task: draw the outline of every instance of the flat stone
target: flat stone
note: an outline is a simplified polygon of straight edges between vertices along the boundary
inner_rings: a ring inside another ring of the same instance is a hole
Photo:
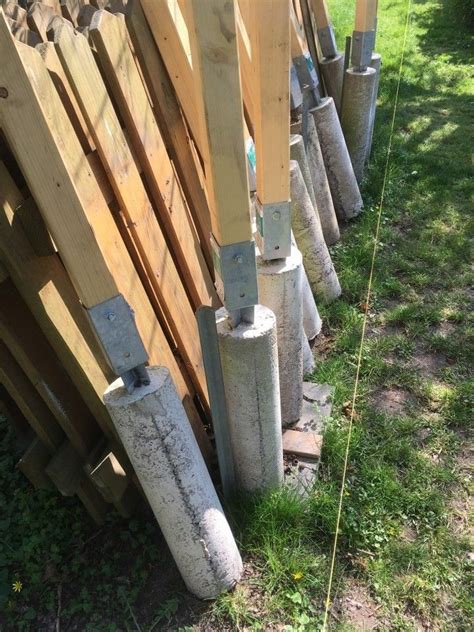
[[[303,431],[310,431],[322,434],[325,422],[330,415],[332,410],[332,399],[334,392],[334,387],[327,384],[318,384],[307,382],[303,382],[303,404],[300,419],[291,427]]]
[[[293,454],[297,456],[307,457],[316,459],[320,457],[321,453],[322,439],[322,435],[309,431],[303,432],[295,430],[287,430],[283,432],[283,452]]]

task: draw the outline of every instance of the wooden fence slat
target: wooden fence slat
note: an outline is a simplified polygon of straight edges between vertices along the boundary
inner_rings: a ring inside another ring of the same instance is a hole
[[[131,51],[127,43],[127,31],[124,20],[106,11],[97,11],[91,23],[90,33],[97,50],[99,61],[115,97],[142,168],[160,218],[175,254],[175,260],[181,269],[195,309],[201,305],[217,304],[216,293],[199,245],[180,186],[169,158],[141,77]]]
[[[16,468],[21,471],[36,489],[51,489],[54,487],[52,481],[45,473],[45,469],[51,457],[49,450],[43,444],[38,437],[35,437],[25,452],[17,463]]]
[[[171,78],[194,140],[202,154],[201,139],[202,134],[201,125],[201,116],[198,110],[193,77],[193,70],[188,56],[182,42],[167,0],[140,0],[154,38]]]
[[[193,155],[193,149],[175,92],[148,25],[139,0],[133,0],[129,4],[126,21],[136,54],[139,60],[159,125],[179,177],[179,181],[183,189],[198,232],[202,248],[209,270],[213,273],[213,267],[209,240],[211,232],[210,212],[203,184],[204,175],[198,162]]]
[[[64,433],[48,408],[2,340],[0,338],[0,381],[5,387],[35,432],[47,448],[52,452],[60,445],[64,438]]]
[[[42,398],[75,448],[83,457],[87,457],[99,435],[99,427],[69,377],[60,364],[40,328],[26,306],[11,280],[0,285],[0,335],[12,354]]]

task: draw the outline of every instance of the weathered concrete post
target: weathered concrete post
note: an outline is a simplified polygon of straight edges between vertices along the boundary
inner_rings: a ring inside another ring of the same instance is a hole
[[[311,111],[315,121],[317,129],[333,201],[338,218],[343,221],[353,218],[361,211],[363,204],[358,185],[333,99],[329,97],[321,99],[321,103]]]
[[[104,401],[178,567],[188,589],[199,598],[210,599],[233,587],[240,577],[242,570],[242,563],[236,544],[205,465],[183,407],[168,370],[162,367],[149,368],[150,384],[136,389],[130,394],[119,378],[105,392]]]
[[[254,324],[241,322],[237,327],[232,327],[227,311],[223,308],[217,311],[217,327],[229,421],[237,490],[247,492],[263,491],[281,485],[283,481],[283,467],[278,356],[276,319],[271,310],[261,305],[256,305]]]
[[[311,203],[299,165],[296,161],[290,161],[291,210],[292,214],[292,226],[295,240],[303,255],[305,268],[310,286],[314,293],[325,302],[329,303],[341,294],[341,289],[322,231],[321,224],[318,217],[313,211]]]
[[[377,102],[380,78],[381,64],[381,55],[377,53],[373,53],[370,66],[375,69],[377,73],[374,90],[372,104],[370,120],[369,142],[368,147],[368,152],[366,156],[366,162],[369,162],[372,147],[373,137],[375,122]]]
[[[302,343],[303,321],[302,287],[303,265],[301,253],[297,248],[292,247],[290,256],[283,259],[267,261],[259,256],[257,261],[258,275],[259,299],[261,303],[272,310],[276,318],[278,338],[278,355],[281,405],[281,416],[283,425],[291,424],[299,419],[301,412],[303,397],[303,350]]]
[[[369,67],[362,71],[350,68],[346,70],[344,81],[341,118],[341,123],[351,160],[358,183],[362,182],[366,160],[369,150],[371,131],[371,117],[377,73],[375,68]]]

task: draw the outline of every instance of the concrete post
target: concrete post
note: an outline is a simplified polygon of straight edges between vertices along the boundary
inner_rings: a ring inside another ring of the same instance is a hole
[[[242,563],[236,544],[205,465],[182,404],[168,370],[162,367],[149,368],[150,385],[135,389],[132,395],[128,393],[121,379],[116,380],[105,392],[104,401],[186,585],[191,592],[203,599],[210,599],[233,587],[240,577],[242,570]]]
[[[331,58],[323,58],[320,62],[320,66],[326,92],[328,96],[333,98],[337,112],[340,114],[341,104],[344,69],[344,55],[339,54]]]
[[[366,159],[369,148],[371,111],[377,73],[374,68],[369,67],[361,73],[353,68],[346,69],[344,81],[341,117],[341,124],[351,160],[358,183],[362,182]]]
[[[381,55],[377,53],[373,53],[371,60],[371,67],[375,69],[377,74],[375,84],[373,96],[370,120],[369,143],[368,148],[368,152],[366,158],[366,162],[369,161],[371,152],[376,114],[376,110],[378,94],[380,78],[381,62]]]
[[[359,189],[335,106],[332,98],[323,98],[320,105],[311,111],[315,121],[334,205],[339,220],[347,220],[355,216],[361,211],[363,204]]]
[[[308,116],[307,127],[307,132],[306,149],[316,203],[317,212],[320,219],[324,237],[328,246],[336,243],[340,238],[339,228],[332,198],[321,149],[314,119],[310,112]]]
[[[310,199],[314,209],[314,212],[317,213],[317,206],[309,162],[308,157],[302,135],[298,134],[292,134],[290,137],[290,159],[298,162]]]
[[[322,231],[321,224],[318,217],[313,211],[311,203],[298,162],[291,160],[290,166],[291,209],[292,227],[296,242],[303,255],[305,268],[312,291],[324,301],[328,303],[341,295],[341,289]]]
[[[257,257],[257,264],[259,299],[261,303],[272,310],[275,315],[277,324],[279,377],[280,385],[281,417],[284,427],[298,420],[300,416],[303,398],[302,384],[303,374],[303,355],[302,342],[303,320],[302,295],[302,281],[303,267],[301,254],[297,248],[292,247],[291,255],[285,259],[270,261],[264,261],[261,257]]]
[[[236,328],[232,328],[227,312],[224,307],[217,311],[217,327],[229,420],[237,490],[245,492],[257,492],[280,486],[283,481],[282,435],[281,422],[276,319],[271,310],[258,304],[255,308],[255,320],[253,324],[240,323]]]
[[[308,340],[311,341],[320,333],[322,327],[322,323],[307,276],[306,271],[303,272],[302,279],[302,291],[303,313],[303,329]]]

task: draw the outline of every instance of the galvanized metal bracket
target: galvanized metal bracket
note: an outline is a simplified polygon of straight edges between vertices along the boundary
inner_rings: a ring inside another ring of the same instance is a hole
[[[219,468],[225,497],[228,498],[235,489],[235,475],[230,434],[230,429],[223,377],[216,322],[216,312],[210,307],[202,305],[196,312],[204,366],[209,395],[214,434]]]
[[[115,374],[121,376],[128,389],[133,390],[134,386],[150,383],[145,365],[148,359],[148,355],[142,341],[136,325],[133,311],[121,294],[88,309],[87,310],[91,323],[109,364]]]
[[[229,313],[252,307],[258,303],[258,294],[255,241],[251,240],[222,246],[211,236],[211,244],[213,260],[216,276],[216,290]]]
[[[318,88],[319,84],[318,78],[311,57],[308,52],[308,54],[303,55],[293,58],[293,64],[295,68],[303,97],[303,103],[306,95],[310,96],[312,101],[309,105],[313,107],[317,106],[320,102],[320,96]]]
[[[330,59],[334,57],[338,54],[334,31],[331,25],[327,25],[327,26],[317,29],[317,33],[323,55],[323,57]]]
[[[292,111],[297,109],[302,106],[303,99],[300,85],[296,69],[292,63],[290,73],[290,108]]]
[[[352,41],[351,62],[354,68],[359,71],[365,71],[371,62],[372,53],[374,49],[376,32],[374,29],[367,32],[353,31]]]
[[[264,260],[272,260],[284,258],[290,256],[291,252],[291,224],[290,201],[262,205],[257,197],[255,208],[256,212],[257,231],[256,236],[257,244]]]

